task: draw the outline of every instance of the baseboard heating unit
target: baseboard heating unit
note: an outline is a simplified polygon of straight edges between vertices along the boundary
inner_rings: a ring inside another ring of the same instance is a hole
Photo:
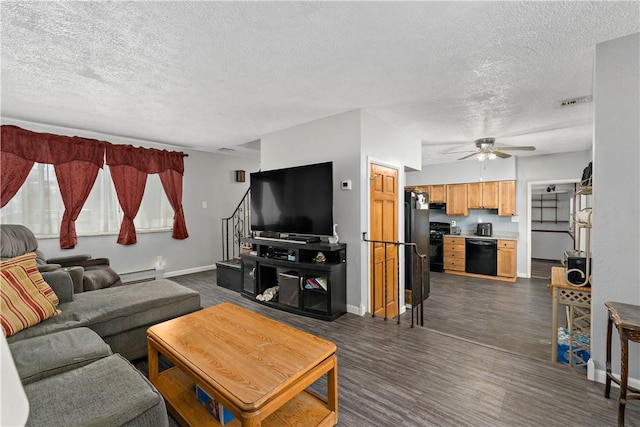
[[[153,269],[149,269],[131,272],[125,273],[121,273],[120,277],[123,284],[131,284],[152,281],[158,279],[157,274],[158,270],[151,268]]]

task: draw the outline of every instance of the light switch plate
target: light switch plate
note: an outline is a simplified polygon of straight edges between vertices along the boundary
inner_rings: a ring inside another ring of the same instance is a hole
[[[519,221],[519,216],[515,215],[511,217],[511,222],[518,223]]]

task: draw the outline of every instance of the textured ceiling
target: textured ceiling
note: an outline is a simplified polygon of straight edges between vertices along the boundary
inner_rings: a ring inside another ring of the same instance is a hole
[[[1,117],[124,136],[212,152],[253,142],[266,133],[361,107],[423,141],[423,164],[450,161],[462,156],[445,152],[474,149],[474,138],[496,136],[496,145],[536,145],[535,153],[517,152],[518,156],[582,150],[591,147],[593,102],[560,109],[556,101],[592,94],[595,44],[640,31],[640,2],[4,2],[1,6]]]

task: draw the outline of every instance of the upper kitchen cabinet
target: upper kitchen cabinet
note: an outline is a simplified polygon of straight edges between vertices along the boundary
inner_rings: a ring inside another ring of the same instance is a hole
[[[443,185],[425,185],[409,186],[405,187],[405,191],[412,191],[425,193],[429,193],[429,203],[446,203],[446,185],[442,184]]]
[[[498,181],[493,181],[489,182],[476,182],[467,184],[468,188],[467,204],[469,209],[498,209],[499,205],[498,201],[499,197],[498,186]]]
[[[430,185],[429,193],[430,197],[430,203],[446,203],[446,190],[445,192],[446,186],[444,185]]]
[[[446,187],[446,214],[450,216],[468,216],[469,214],[467,203],[468,193],[468,185],[466,184],[448,184]]]
[[[512,216],[516,214],[516,185],[515,181],[498,181],[498,216]]]

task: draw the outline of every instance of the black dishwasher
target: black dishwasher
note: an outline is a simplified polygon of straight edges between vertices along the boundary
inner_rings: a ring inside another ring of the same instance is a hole
[[[493,239],[472,239],[466,238],[465,257],[466,272],[485,275],[497,276],[497,240]]]

